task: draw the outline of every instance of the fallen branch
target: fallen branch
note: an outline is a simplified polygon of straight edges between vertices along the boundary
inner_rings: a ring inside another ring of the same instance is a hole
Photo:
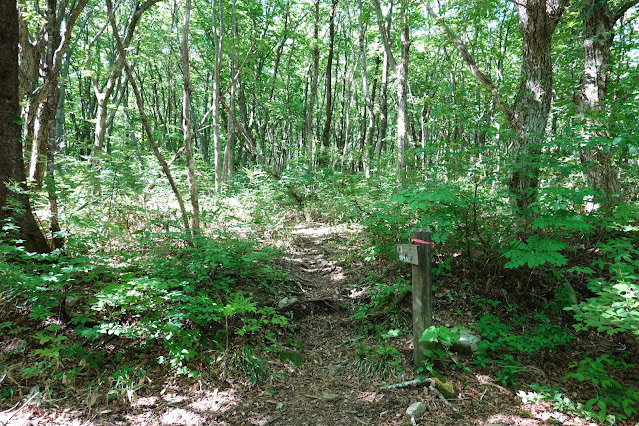
[[[304,396],[309,398],[321,400],[322,398],[319,396],[312,395],[308,394],[304,394]]]
[[[444,397],[440,391],[435,388],[434,384],[429,385],[429,390],[430,390],[434,393],[449,407],[450,407],[453,412],[458,412],[459,410],[454,406]]]
[[[279,309],[286,310],[297,305],[314,304],[324,304],[329,308],[334,310],[338,310],[333,304],[332,298],[328,297],[321,297],[323,298],[298,300]]]
[[[426,386],[430,386],[431,384],[431,379],[427,378],[418,378],[416,379],[396,384],[390,385],[388,385],[380,387],[380,390],[387,390],[406,387],[417,385],[425,384]]]
[[[39,390],[35,390],[34,392],[33,388],[30,397],[24,402],[22,406],[15,411],[6,421],[2,423],[2,426],[4,426],[8,425],[10,420],[25,407],[37,396],[41,395],[40,394]],[[9,410],[5,411],[1,412],[3,413],[9,413],[7,412],[14,408],[17,404]]]
[[[272,423],[273,423],[278,420],[283,416],[280,415],[275,417],[270,420],[265,421],[260,423],[260,425],[266,426]]]
[[[392,301],[385,306],[381,311],[371,312],[365,315],[368,320],[369,319],[377,318],[385,316],[389,313],[403,301],[407,297],[412,293],[407,291],[402,293],[398,293],[394,296]]]

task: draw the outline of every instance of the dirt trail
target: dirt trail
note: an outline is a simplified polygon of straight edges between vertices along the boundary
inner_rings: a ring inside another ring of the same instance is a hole
[[[358,324],[350,317],[355,310],[351,296],[353,288],[349,283],[351,279],[338,263],[327,245],[338,248],[346,237],[333,228],[305,226],[300,225],[293,231],[294,237],[292,251],[287,261],[292,278],[298,285],[297,302],[284,309],[292,314],[291,322],[298,328],[293,342],[299,346],[290,350],[304,355],[306,361],[296,368],[289,362],[274,361],[272,367],[276,373],[269,389],[247,394],[241,404],[227,413],[224,417],[230,424],[256,424],[268,422],[285,425],[378,424],[401,424],[409,419],[396,417],[397,410],[406,410],[405,400],[407,391],[417,397],[418,389],[399,392],[383,392],[378,389],[385,382],[356,373],[357,346],[365,347],[366,343],[358,333]],[[460,424],[456,421],[449,424]]]
[[[299,299],[287,309],[292,313],[292,323],[299,327],[294,340],[298,347],[290,349],[304,355],[306,361],[296,368],[289,362],[273,361],[271,367],[276,374],[270,384],[258,390],[239,392],[238,404],[217,417],[216,421],[242,425],[258,424],[297,425],[398,425],[411,424],[411,420],[404,412],[413,403],[420,400],[429,410],[412,424],[425,425],[463,425],[491,423],[502,424],[537,425],[545,422],[524,418],[518,415],[519,400],[508,390],[493,384],[489,378],[474,380],[474,386],[463,386],[457,377],[449,378],[461,390],[459,399],[451,402],[460,412],[455,413],[427,388],[420,386],[381,391],[381,386],[412,379],[416,376],[411,364],[412,354],[408,341],[393,342],[393,346],[399,346],[402,369],[406,377],[383,378],[357,370],[358,348],[370,347],[375,348],[380,342],[377,336],[363,337],[358,331],[360,324],[350,316],[357,310],[358,299],[351,297],[357,293],[356,277],[341,267],[332,248],[337,249],[347,238],[344,232],[333,228],[299,225],[294,232],[294,243],[288,262],[290,271],[300,290],[295,296]],[[470,375],[461,373],[459,378],[467,380]]]

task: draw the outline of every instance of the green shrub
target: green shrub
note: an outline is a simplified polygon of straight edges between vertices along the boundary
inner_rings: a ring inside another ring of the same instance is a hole
[[[581,322],[574,326],[578,330],[593,328],[600,332],[605,332],[610,335],[629,331],[639,338],[639,250],[635,249],[631,241],[620,239],[613,239],[595,246],[601,251],[602,256],[593,262],[593,268],[575,268],[571,270],[592,276],[588,281],[588,287],[596,296],[590,298],[576,306],[567,307],[566,310],[573,311],[576,319]],[[595,270],[603,272],[606,276],[597,276]]]
[[[437,374],[437,373],[434,367],[436,361],[444,361],[447,356],[449,348],[460,341],[460,329],[452,329],[442,326],[431,326],[425,330],[419,340],[429,344],[429,348],[424,351],[426,358],[424,368],[432,374]]]
[[[479,344],[479,349],[474,361],[479,366],[495,365],[500,369],[496,375],[497,380],[503,384],[515,384],[521,372],[528,369],[513,358],[513,353],[523,353],[534,357],[546,352],[552,351],[567,344],[574,337],[567,333],[558,324],[553,324],[548,316],[544,313],[537,313],[532,317],[514,315],[514,323],[527,331],[522,334],[517,334],[513,331],[514,327],[503,323],[494,315],[486,312],[479,320],[475,328],[480,333],[482,340]]]

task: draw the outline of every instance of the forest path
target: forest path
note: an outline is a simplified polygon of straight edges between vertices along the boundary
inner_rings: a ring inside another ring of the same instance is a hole
[[[353,230],[312,224],[299,224],[293,231],[292,245],[285,262],[291,278],[300,290],[288,296],[291,305],[280,309],[290,315],[291,324],[296,331],[289,344],[270,365],[274,374],[271,382],[252,392],[245,393],[240,404],[227,412],[224,418],[231,424],[327,425],[335,424],[400,425],[410,420],[402,414],[411,402],[406,403],[410,396],[418,399],[418,389],[398,392],[382,392],[378,388],[387,383],[357,371],[358,350],[375,346],[358,333],[358,323],[350,316],[357,310],[358,302],[357,288],[350,284],[358,273],[343,269],[343,253],[347,252],[345,245],[354,237]],[[303,356],[306,360],[296,367],[290,357]],[[460,424],[452,419],[441,419],[435,424]]]

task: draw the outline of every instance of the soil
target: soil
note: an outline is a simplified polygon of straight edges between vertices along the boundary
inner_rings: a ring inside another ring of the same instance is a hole
[[[458,397],[444,400],[424,384],[384,390],[380,387],[407,381],[418,377],[412,365],[412,348],[407,334],[382,340],[375,330],[368,332],[363,322],[352,317],[367,296],[358,283],[364,263],[346,262],[339,257],[340,246],[356,231],[306,224],[297,226],[287,256],[282,262],[289,271],[296,290],[286,295],[294,303],[280,309],[290,317],[289,327],[295,332],[282,333],[279,350],[259,355],[268,362],[271,374],[265,383],[252,385],[244,376],[233,375],[220,381],[218,372],[204,370],[197,380],[167,378],[165,370],[149,368],[148,376],[136,390],[129,402],[108,402],[106,395],[93,395],[85,389],[39,405],[25,394],[15,407],[0,407],[0,425],[224,425],[486,425],[539,425],[552,424],[581,425],[594,424],[553,411],[548,404],[525,405],[517,395],[517,389],[505,387],[494,381],[494,371],[481,369],[461,355],[454,357],[460,365],[458,369],[442,368],[442,375],[458,389]],[[467,301],[452,302],[444,298],[435,304],[437,323],[462,327],[472,320]],[[550,368],[530,368],[522,383],[559,382],[565,373],[567,354],[550,355],[545,362]],[[425,403],[426,412],[417,418],[408,417],[405,410],[415,402]],[[398,357],[380,358],[374,350],[381,345],[395,348]],[[409,300],[398,300],[400,310],[410,317]],[[576,386],[573,397],[581,391]]]

